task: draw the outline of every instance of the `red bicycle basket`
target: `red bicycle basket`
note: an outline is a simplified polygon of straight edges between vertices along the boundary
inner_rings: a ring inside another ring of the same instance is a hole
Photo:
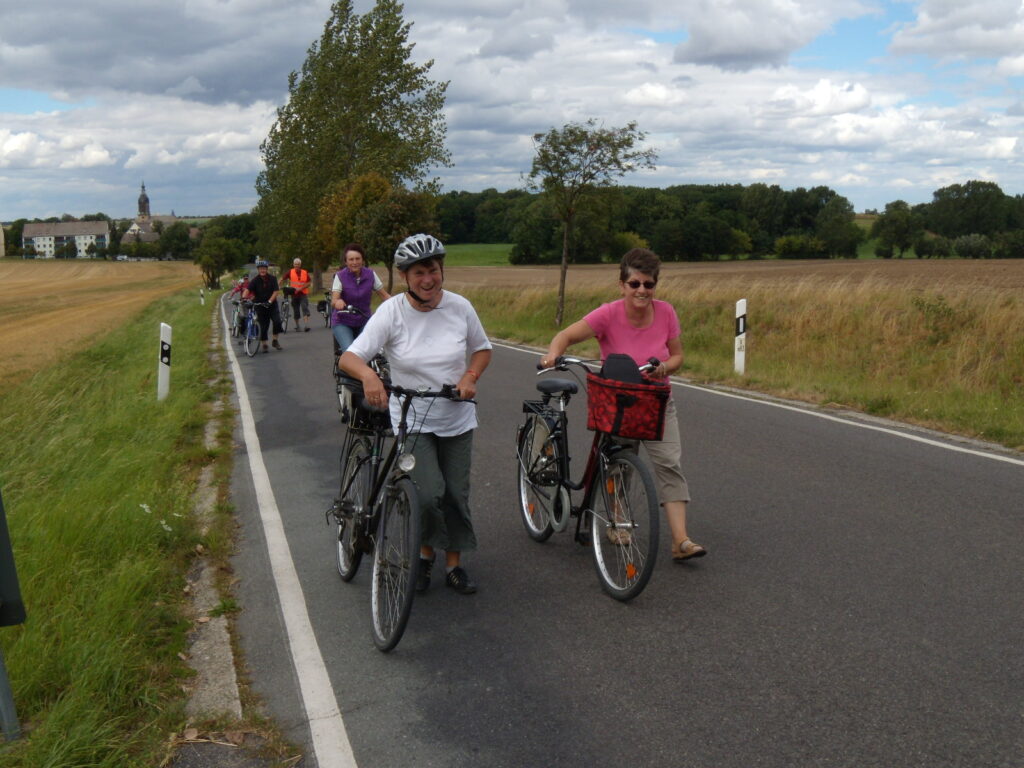
[[[662,440],[666,409],[670,393],[669,384],[628,383],[601,377],[588,371],[587,376],[587,428],[626,439],[649,440]]]

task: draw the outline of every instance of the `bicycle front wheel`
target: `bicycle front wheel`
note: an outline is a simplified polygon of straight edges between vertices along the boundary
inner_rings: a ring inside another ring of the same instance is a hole
[[[656,559],[659,535],[658,503],[655,485],[650,469],[632,450],[620,450],[602,462],[602,466],[596,477],[591,510],[591,541],[596,569],[603,589],[614,598],[625,601],[634,597],[644,589],[653,571]]]
[[[402,637],[410,614],[419,565],[420,531],[420,510],[415,488],[410,478],[402,477],[388,493],[381,514],[374,543],[374,560],[372,582],[372,619],[374,644],[383,652],[388,652],[396,646]]]
[[[563,489],[558,485],[558,468],[550,426],[545,418],[537,415],[529,415],[523,427],[517,448],[517,463],[520,512],[527,533],[534,541],[545,542],[554,532],[554,520],[558,517],[555,506],[562,504]],[[568,510],[557,509],[563,516],[567,516]]]
[[[253,320],[247,323],[246,329],[245,348],[246,354],[250,357],[254,357],[259,348],[261,332],[260,325],[258,320]]]
[[[289,303],[285,302],[280,309],[279,313],[281,316],[281,322],[282,332],[287,332],[288,327],[291,316],[291,308]]]
[[[338,501],[339,508],[335,512],[335,528],[338,572],[342,580],[348,582],[356,575],[363,555],[362,528],[365,517],[369,510],[372,470],[369,459],[370,452],[367,440],[359,438],[353,441],[341,462],[342,470]]]

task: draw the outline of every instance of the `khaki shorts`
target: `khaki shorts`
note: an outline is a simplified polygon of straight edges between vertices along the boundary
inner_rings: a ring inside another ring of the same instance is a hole
[[[641,443],[654,470],[655,481],[660,504],[676,501],[690,502],[688,483],[681,470],[681,442],[677,412],[674,403],[674,399],[670,398],[666,410],[663,439],[659,441],[621,441],[634,447]]]

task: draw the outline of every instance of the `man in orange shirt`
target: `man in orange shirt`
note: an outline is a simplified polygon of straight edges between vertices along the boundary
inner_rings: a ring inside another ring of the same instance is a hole
[[[300,321],[300,310],[305,319],[305,331],[310,332],[310,313],[308,297],[310,282],[309,272],[303,269],[301,259],[295,258],[293,262],[293,267],[285,276],[293,290],[291,301],[296,331],[298,330]]]

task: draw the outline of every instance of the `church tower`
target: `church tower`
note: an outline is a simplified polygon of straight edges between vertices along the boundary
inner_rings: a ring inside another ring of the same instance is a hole
[[[138,220],[143,221],[150,219],[150,202],[145,190],[145,186],[143,181],[141,188],[141,192],[138,201]]]

